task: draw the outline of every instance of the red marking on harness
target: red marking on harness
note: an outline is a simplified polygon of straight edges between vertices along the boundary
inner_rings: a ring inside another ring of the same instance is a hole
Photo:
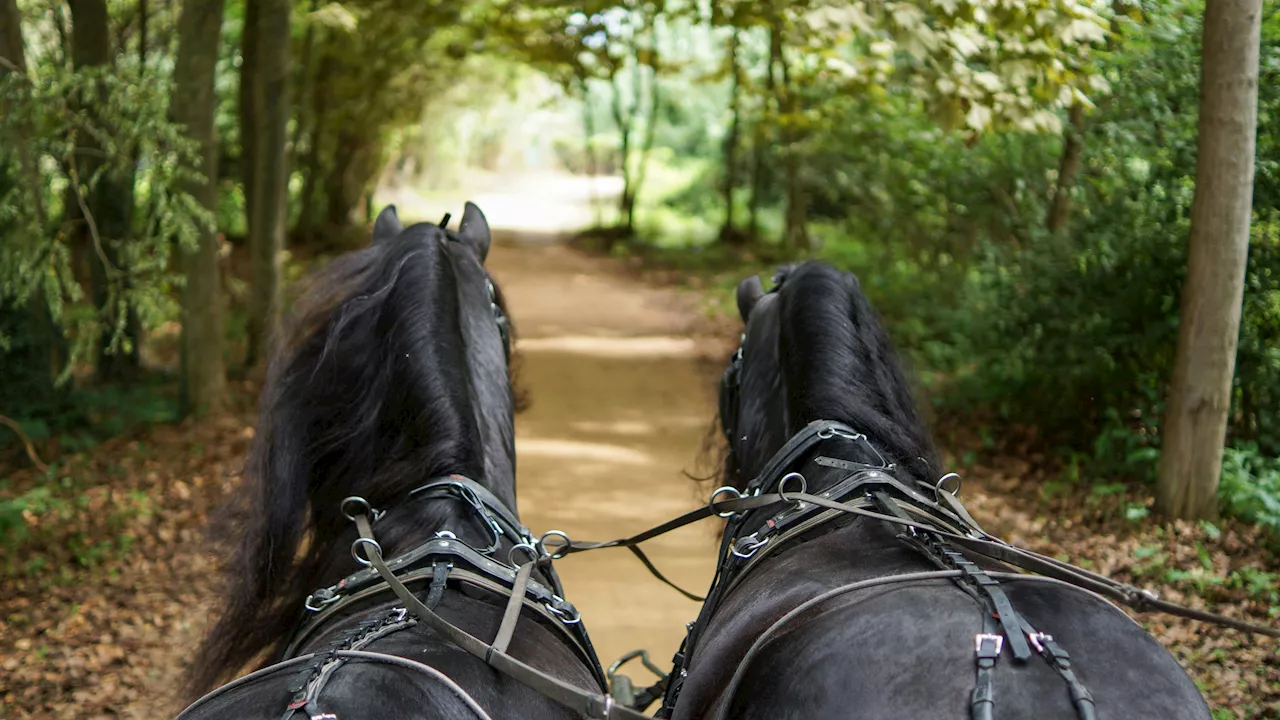
[[[768,525],[770,529],[772,529],[776,528],[776,524],[775,520],[771,518],[767,521],[767,525]]]
[[[288,707],[289,710],[297,710],[302,708],[306,706],[309,701],[305,699],[293,702]]]

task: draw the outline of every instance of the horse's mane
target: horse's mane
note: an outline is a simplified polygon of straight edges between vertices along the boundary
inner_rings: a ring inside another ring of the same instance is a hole
[[[479,478],[484,471],[484,448],[469,391],[470,380],[456,280],[441,236],[433,226],[416,226],[370,247],[341,257],[314,278],[298,303],[294,322],[280,335],[261,398],[257,432],[244,472],[244,486],[228,507],[240,540],[226,571],[223,597],[226,603],[216,625],[208,632],[192,670],[191,686],[197,694],[264,654],[268,659],[280,656],[306,595],[332,578],[337,560],[355,535],[338,506],[348,494],[364,496],[374,507],[387,506],[427,479],[455,472]],[[438,512],[442,523],[448,516],[448,503],[420,511],[416,523],[382,522],[378,536],[387,555],[428,524],[421,512]]]
[[[779,364],[774,372],[754,373],[757,381],[781,378],[781,392],[785,392],[785,418],[740,418],[739,423],[769,423],[783,440],[816,419],[841,421],[867,435],[871,443],[886,457],[917,480],[928,481],[939,466],[935,447],[918,411],[910,383],[886,331],[853,274],[837,270],[821,262],[813,261],[779,270],[776,316],[761,319],[776,324],[777,354],[773,359],[760,352],[744,359],[746,363],[766,362]],[[743,382],[742,395],[780,392],[778,387],[751,387]],[[733,458],[725,458],[725,477],[733,481],[738,471]]]

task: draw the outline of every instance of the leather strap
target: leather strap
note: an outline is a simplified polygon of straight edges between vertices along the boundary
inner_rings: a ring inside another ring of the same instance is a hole
[[[524,591],[535,563],[531,561],[520,566],[513,589],[512,594],[507,603],[502,620],[489,652],[505,653],[512,638],[521,613]]]
[[[358,514],[355,518],[361,537],[368,541],[364,546],[367,559],[405,605],[406,609],[422,622],[447,640],[495,669],[569,709],[591,718],[606,720],[647,720],[646,716],[614,702],[609,695],[585,691],[528,665],[503,652],[491,652],[492,647],[442,618],[424,604],[397,578],[384,561],[373,537],[367,516]]]
[[[1069,654],[1051,636],[1036,632],[1028,636],[1039,652],[1063,679],[1067,683],[1070,695],[1080,720],[1097,720],[1096,705],[1089,691],[1076,676],[1072,668]]]

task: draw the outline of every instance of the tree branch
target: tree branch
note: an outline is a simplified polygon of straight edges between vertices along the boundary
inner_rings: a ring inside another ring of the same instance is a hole
[[[10,428],[19,438],[24,444],[26,453],[36,468],[43,472],[48,472],[50,468],[38,456],[30,439],[17,422],[3,415],[0,415],[0,423]]]
[[[78,205],[87,223],[96,253],[103,265],[107,275],[119,276],[120,272],[110,261],[105,253],[95,220],[86,203],[80,189],[80,179],[73,161],[68,168]]]

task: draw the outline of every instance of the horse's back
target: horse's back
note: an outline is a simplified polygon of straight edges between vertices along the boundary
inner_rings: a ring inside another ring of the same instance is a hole
[[[778,636],[750,660],[732,697],[726,718],[917,720],[921,718],[967,720],[976,677],[975,637],[983,628],[982,612],[976,603],[953,586],[942,583],[879,589],[829,605]],[[1014,607],[1037,630],[1053,636],[1070,655],[1072,670],[1093,696],[1099,716],[1113,720],[1204,720],[1210,713],[1194,684],[1171,655],[1119,610],[1079,590],[1037,582],[1018,582],[1005,585]],[[1006,641],[994,671],[994,717],[1077,720],[1067,683],[1040,655],[1022,662],[1015,659]]]

